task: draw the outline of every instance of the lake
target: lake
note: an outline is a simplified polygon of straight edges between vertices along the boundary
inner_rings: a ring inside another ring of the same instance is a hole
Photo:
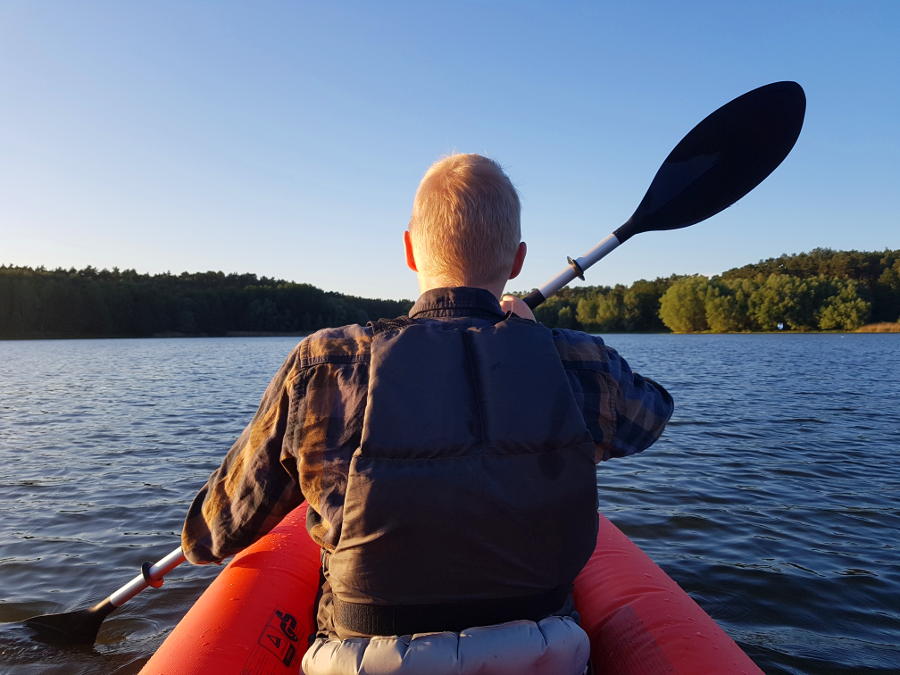
[[[676,399],[676,413],[660,441],[642,455],[606,462],[597,469],[601,509],[697,600],[766,672],[774,673],[900,673],[900,334],[814,335],[609,335],[606,340],[638,371],[664,384]],[[0,670],[27,673],[135,673],[219,569],[183,566],[169,576],[163,589],[145,591],[105,621],[94,649],[53,648],[34,641],[17,622],[35,614],[70,610],[93,604],[136,574],[142,560],[156,560],[177,546],[181,523],[190,500],[255,411],[265,385],[295,343],[297,338],[90,340],[0,342],[0,623]]]

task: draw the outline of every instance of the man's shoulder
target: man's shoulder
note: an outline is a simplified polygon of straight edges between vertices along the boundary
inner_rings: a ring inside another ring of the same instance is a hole
[[[373,332],[370,326],[358,324],[349,324],[344,326],[324,328],[317,331],[304,338],[297,348],[301,367],[327,362],[334,363],[342,362],[346,363],[370,358],[369,357]]]

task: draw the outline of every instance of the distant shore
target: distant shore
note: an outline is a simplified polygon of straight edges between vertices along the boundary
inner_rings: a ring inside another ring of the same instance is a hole
[[[53,340],[121,339],[221,338],[289,337],[303,338],[311,334],[311,331],[301,332],[285,331],[229,331],[223,334],[211,334],[170,332],[158,333],[148,336],[108,335],[34,335],[15,337],[0,337],[0,341]],[[795,331],[791,330],[771,331],[720,332],[707,331],[678,333],[674,332],[620,331],[610,331],[602,332],[586,331],[594,334],[603,336],[610,335],[645,335],[649,334],[670,335],[801,335],[865,333],[869,334],[900,333],[900,323],[882,322],[862,326],[854,331]]]
[[[0,341],[59,340],[99,340],[116,339],[129,340],[152,339],[165,339],[182,338],[186,339],[209,338],[285,337],[304,338],[312,333],[308,331],[304,332],[250,331],[230,331],[223,334],[214,334],[167,332],[143,336],[127,335],[34,335],[10,337],[0,337]]]

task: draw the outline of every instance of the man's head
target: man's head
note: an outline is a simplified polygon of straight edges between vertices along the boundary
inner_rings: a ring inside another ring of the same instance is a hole
[[[405,235],[407,262],[412,269],[418,272],[422,289],[439,286],[473,286],[487,288],[499,295],[506,281],[519,273],[525,254],[525,244],[521,243],[520,220],[520,203],[514,187],[499,165],[490,159],[474,154],[456,154],[438,161],[428,169],[417,190],[408,231]]]

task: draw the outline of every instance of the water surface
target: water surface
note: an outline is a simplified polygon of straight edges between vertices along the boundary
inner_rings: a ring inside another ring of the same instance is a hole
[[[660,442],[641,455],[602,464],[597,473],[601,508],[693,596],[767,673],[900,673],[900,335],[871,335],[613,335],[607,339],[639,371],[665,384],[676,399],[676,414]],[[35,642],[16,622],[34,614],[69,610],[93,604],[136,574],[141,561],[158,559],[175,547],[186,506],[255,410],[265,385],[297,340],[290,338],[0,342],[0,623],[0,664],[0,669],[26,673],[129,673],[138,670],[218,569],[179,567],[159,591],[147,590],[105,621],[94,649],[56,649]]]

